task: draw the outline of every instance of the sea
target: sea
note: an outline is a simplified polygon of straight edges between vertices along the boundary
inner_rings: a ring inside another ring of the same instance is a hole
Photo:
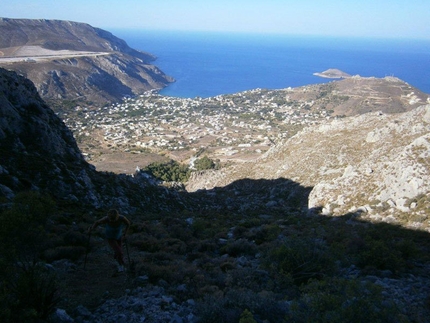
[[[136,30],[113,30],[112,34],[126,41],[130,47],[153,54],[158,58],[152,63],[176,80],[159,93],[163,95],[182,98],[209,97],[225,94],[230,94],[258,88],[265,89],[280,89],[333,81],[312,74],[332,68],[339,69],[351,75],[358,75],[366,77],[378,77],[393,76],[401,79],[424,92],[430,93],[430,40],[350,38],[299,36],[227,33]]]

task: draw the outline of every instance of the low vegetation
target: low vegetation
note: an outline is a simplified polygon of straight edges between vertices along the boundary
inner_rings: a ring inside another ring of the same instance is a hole
[[[153,162],[141,170],[150,174],[157,179],[167,182],[179,182],[183,183],[187,182],[191,174],[192,170],[188,165],[178,163],[177,161],[171,160],[167,162]],[[215,162],[207,156],[204,156],[195,160],[194,165],[194,170],[199,171],[205,170],[214,169],[216,166]]]
[[[268,209],[264,214],[258,212],[245,214],[234,213],[227,210],[219,211],[149,213],[129,215],[132,222],[128,240],[132,264],[130,278],[147,276],[147,281],[135,280],[134,287],[150,284],[161,285],[180,302],[193,298],[196,302],[196,310],[201,322],[390,322],[421,322],[412,309],[408,311],[407,305],[388,296],[377,281],[383,277],[400,278],[420,270],[429,264],[430,239],[427,233],[409,230],[388,224],[370,224],[355,220],[351,223],[351,215],[335,218],[319,216],[307,216],[297,213],[275,212]],[[10,208],[1,211],[1,267],[2,274],[0,299],[2,322],[33,321],[47,318],[57,305],[67,306],[63,298],[81,300],[82,292],[76,287],[72,290],[57,282],[48,264],[60,259],[82,266],[87,242],[86,228],[92,221],[92,217],[84,216],[78,207],[56,205],[50,198],[36,193],[25,193],[17,196]],[[428,299],[426,311],[430,310]]]
[[[47,196],[30,192],[17,195],[11,208],[0,212],[0,221],[2,225],[0,229],[0,271],[1,275],[0,286],[0,316],[3,322],[35,322],[41,320],[46,320],[53,311],[60,300],[60,296],[55,275],[47,269],[41,261],[42,253],[49,243],[50,239],[47,229],[49,217],[55,213],[55,203]]]
[[[170,182],[186,182],[190,175],[190,170],[188,166],[180,164],[173,160],[168,161],[170,162],[156,162],[152,163],[142,170],[150,173],[154,177],[163,181]]]

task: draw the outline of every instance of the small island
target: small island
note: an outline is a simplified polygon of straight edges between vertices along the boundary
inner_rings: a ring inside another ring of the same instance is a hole
[[[336,69],[329,69],[325,71],[320,73],[313,73],[313,75],[325,78],[331,78],[335,79],[348,78],[352,76],[340,70]]]

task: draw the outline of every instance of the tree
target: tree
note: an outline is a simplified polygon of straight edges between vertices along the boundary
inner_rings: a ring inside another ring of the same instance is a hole
[[[239,322],[240,323],[257,323],[254,318],[251,312],[247,309],[245,309],[241,315]]]
[[[213,160],[206,156],[196,160],[194,163],[195,168],[199,171],[203,170],[214,169],[215,167],[215,163]]]
[[[190,172],[189,168],[185,165],[180,164],[173,160],[169,160],[171,161],[163,163],[157,162],[152,163],[142,170],[149,172],[153,176],[161,180],[168,182],[174,181],[177,182],[186,182],[190,176]]]

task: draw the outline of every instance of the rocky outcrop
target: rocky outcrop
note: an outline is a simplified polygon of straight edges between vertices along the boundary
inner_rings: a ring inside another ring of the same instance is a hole
[[[357,212],[372,219],[398,222],[418,228],[429,229],[427,218],[430,204],[430,166],[429,162],[430,152],[430,104],[405,113],[395,114],[371,113],[349,118],[342,119],[316,126],[306,128],[293,137],[278,144],[255,162],[237,165],[215,173],[196,177],[189,182],[187,189],[191,191],[203,188],[208,189],[218,186],[224,186],[240,178],[265,179],[287,178],[307,187],[312,187],[309,197],[308,205],[309,209],[321,208],[324,214],[340,215],[350,212]]]
[[[335,157],[332,150],[327,149],[323,151],[325,156],[329,156],[334,167],[330,168],[320,169],[319,180],[310,195],[309,203],[310,207],[324,206],[324,212],[337,214],[358,210],[369,213],[371,218],[382,218],[385,208],[395,210],[399,212],[410,212],[425,215],[424,209],[417,207],[417,200],[430,192],[430,170],[428,161],[430,154],[430,126],[427,119],[430,112],[430,104],[401,115],[391,116],[376,114],[367,115],[349,120],[348,124],[334,124],[325,129],[317,129],[322,144],[340,146],[340,152]],[[351,134],[337,144],[329,139],[349,131]],[[337,172],[335,176],[327,176],[326,173]],[[340,162],[336,165],[334,157]],[[412,224],[416,226],[422,226],[418,223]]]
[[[133,209],[141,207],[157,210],[167,210],[180,207],[175,194],[164,188],[159,188],[150,183],[144,176],[118,176],[113,174],[96,172],[94,168],[85,161],[79,149],[71,132],[60,119],[45,103],[40,97],[31,81],[22,77],[13,72],[0,69],[0,196],[8,200],[12,199],[18,192],[26,190],[37,190],[49,193],[58,200],[90,206],[94,208],[119,207],[126,213]],[[156,199],[166,203],[153,203]]]
[[[0,162],[0,173],[2,177],[2,193],[8,195],[20,190],[41,187],[54,191],[61,197],[65,197],[73,191],[73,186],[87,186],[88,172],[91,172],[91,168],[84,160],[77,146],[72,134],[64,124],[46,104],[42,101],[32,83],[14,73],[1,69],[0,74],[0,147],[1,151]],[[70,172],[71,169],[80,171]],[[75,176],[79,174],[79,179]]]
[[[3,67],[16,71],[32,80],[44,100],[76,100],[97,105],[104,105],[108,101],[117,101],[128,95],[136,95],[152,89],[161,89],[174,80],[150,63],[156,58],[152,55],[132,49],[123,40],[116,37],[107,31],[83,23],[55,20],[47,20],[13,19],[1,18],[0,22],[0,63]],[[10,62],[1,60],[7,57],[22,57],[22,59]],[[49,51],[49,55],[43,60],[36,59],[39,55]],[[81,54],[78,56],[64,55],[66,49],[68,54]],[[84,52],[92,54],[83,55]]]
[[[174,297],[168,295],[162,287],[152,286],[148,286],[144,288],[138,287],[132,291],[128,290],[125,296],[118,299],[107,300],[93,312],[82,306],[77,307],[74,314],[75,320],[64,311],[59,308],[51,318],[52,322],[60,323],[71,322],[101,322],[127,322],[131,323],[150,322],[198,322],[198,319],[194,313],[194,308],[196,303],[192,298],[180,304],[176,303]]]

